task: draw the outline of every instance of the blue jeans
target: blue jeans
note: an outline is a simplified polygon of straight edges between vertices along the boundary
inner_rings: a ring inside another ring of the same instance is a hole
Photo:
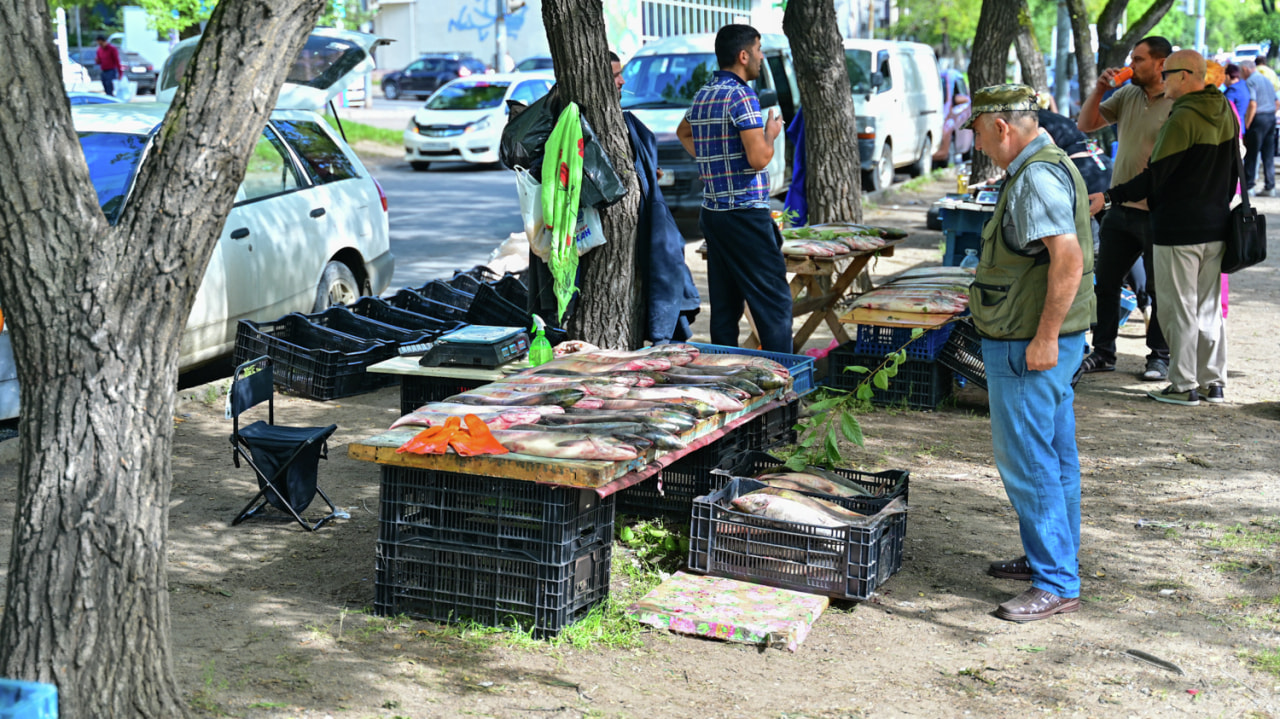
[[[110,96],[114,96],[114,83],[118,76],[118,71],[113,69],[114,70],[103,70],[101,73],[100,79],[103,86],[103,92]]]
[[[1085,341],[1084,332],[1060,337],[1058,364],[1048,371],[1029,371],[1026,366],[1027,341],[1002,341],[983,339],[982,348],[989,392],[994,458],[1008,496],[1018,516],[1021,539],[1032,571],[1032,586],[1062,597],[1078,597],[1080,584],[1077,559],[1080,545],[1080,468],[1076,441],[1071,378],[1082,360]]]

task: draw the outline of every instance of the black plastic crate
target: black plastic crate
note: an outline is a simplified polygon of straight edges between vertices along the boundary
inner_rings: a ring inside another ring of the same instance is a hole
[[[465,322],[467,310],[429,299],[411,289],[401,289],[388,300],[391,305],[398,308],[444,321]]]
[[[723,478],[717,483],[717,489],[724,486],[734,477],[755,478],[763,474],[790,471],[783,460],[763,451],[746,451],[733,456],[712,473]],[[882,472],[872,473],[842,468],[836,468],[829,471],[856,482],[880,499],[890,499],[901,496],[905,501],[909,499],[909,470],[887,470]]]
[[[761,481],[735,477],[727,486],[708,496],[696,499],[692,510],[689,567],[690,571],[845,599],[866,599],[901,567],[906,526],[906,513],[891,515],[867,527],[824,527],[770,519],[737,511],[729,504],[732,499],[765,486]],[[873,515],[886,501],[824,497],[854,511]]]
[[[456,290],[470,294],[474,296],[479,288],[484,283],[473,274],[461,271],[455,271],[454,276],[445,282]]]
[[[384,324],[403,329],[427,334],[430,341],[440,335],[464,327],[463,323],[438,319],[395,307],[382,298],[370,297],[362,297],[348,308],[356,315],[366,317]]]
[[[421,619],[448,622],[470,619],[487,626],[513,626],[531,628],[536,637],[553,636],[588,613],[608,596],[613,541],[587,549],[565,563],[553,564],[530,561],[494,553],[412,540],[405,542],[377,542],[374,612],[382,617],[404,614]]]
[[[413,288],[415,292],[427,299],[455,307],[465,311],[469,308],[476,295],[457,289],[443,280],[431,280],[419,288]]]
[[[529,291],[526,285],[515,275],[510,273],[489,284],[496,293],[505,300],[521,308],[529,307]]]
[[[601,498],[594,490],[543,485],[528,481],[386,466],[382,468],[379,540],[390,542],[403,542],[415,539],[472,550],[489,550],[542,563],[563,564],[585,549],[612,539],[616,501],[613,496]]]
[[[741,427],[738,431],[739,435],[738,445],[741,450],[762,450],[789,444],[794,444],[797,440],[797,432],[795,426],[799,420],[800,403],[798,398],[780,407],[769,410]]]
[[[400,409],[402,414],[408,414],[429,403],[442,401],[453,396],[490,383],[488,380],[476,380],[455,378],[408,375],[401,375]]]
[[[659,474],[621,491],[616,494],[618,514],[643,517],[672,517],[682,519],[689,516],[694,498],[707,494],[714,488],[712,471],[742,450],[737,432],[733,432],[676,460]]]
[[[405,344],[428,341],[432,335],[423,331],[396,327],[353,312],[345,306],[334,306],[320,313],[304,315],[308,321],[316,325],[361,339],[384,341],[399,344]]]
[[[466,322],[473,325],[483,325],[503,327],[516,327],[527,328],[532,325],[532,316],[523,305],[517,306],[500,296],[494,288],[488,285],[481,285],[465,316]]]
[[[946,324],[939,328],[924,331],[918,339],[912,340],[912,328],[859,324],[857,328],[854,344],[854,351],[859,354],[884,356],[905,348],[907,358],[934,360],[952,333],[952,324]]]
[[[875,388],[871,403],[878,406],[898,406],[904,403],[911,409],[926,410],[936,409],[951,393],[952,371],[936,360],[909,359],[897,367],[897,375],[889,379],[888,389]],[[829,354],[829,372],[825,383],[834,389],[853,390],[868,374],[844,371],[847,366],[861,366],[873,371],[884,362],[884,356],[860,354],[853,350],[854,342],[839,346]]]
[[[238,324],[234,356],[237,365],[264,355],[273,359],[275,384],[306,398],[324,401],[362,393],[393,383],[396,378],[392,375],[365,372],[369,365],[388,359],[396,354],[395,345],[382,341],[362,340],[315,325],[301,315],[291,314],[272,322],[255,322],[242,319]]]
[[[954,329],[946,344],[942,348],[938,356],[938,361],[958,375],[973,383],[983,390],[987,389],[985,366],[982,355],[982,342],[971,319],[967,318],[953,322]]]

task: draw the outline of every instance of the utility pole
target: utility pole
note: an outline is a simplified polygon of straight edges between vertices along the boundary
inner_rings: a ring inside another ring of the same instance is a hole
[[[1069,13],[1066,0],[1058,0],[1054,72],[1054,94],[1059,113],[1070,118],[1070,75],[1068,71],[1068,65],[1070,61],[1070,52],[1069,48],[1072,36]]]
[[[1206,0],[1199,0],[1197,9],[1196,28],[1196,37],[1195,42],[1196,48],[1203,56],[1207,56],[1206,35]]]
[[[507,53],[507,39],[505,19],[508,8],[508,0],[495,0],[497,8],[495,18],[495,55],[494,70],[498,73],[506,72],[505,61]]]

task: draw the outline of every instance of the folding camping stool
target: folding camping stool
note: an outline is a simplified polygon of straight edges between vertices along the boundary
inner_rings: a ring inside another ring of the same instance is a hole
[[[307,530],[313,531],[337,515],[336,507],[317,483],[318,460],[327,457],[327,439],[337,430],[337,424],[326,427],[299,427],[276,425],[274,421],[274,376],[272,359],[263,356],[240,365],[234,372],[228,401],[230,418],[234,421],[231,437],[234,464],[238,468],[242,457],[256,473],[259,491],[232,522],[234,526],[270,505],[289,514]],[[301,517],[318,492],[328,505],[330,513],[312,525]],[[260,420],[241,428],[239,424],[239,415],[264,401],[268,402],[268,421]]]

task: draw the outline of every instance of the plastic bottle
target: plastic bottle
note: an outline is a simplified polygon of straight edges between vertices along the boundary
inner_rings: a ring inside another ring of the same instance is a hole
[[[977,249],[965,249],[965,256],[960,263],[960,268],[975,269],[979,266],[979,259]]]
[[[553,360],[553,350],[545,335],[545,323],[541,317],[535,314],[533,316],[535,336],[530,343],[528,351],[528,363],[531,368]]]

